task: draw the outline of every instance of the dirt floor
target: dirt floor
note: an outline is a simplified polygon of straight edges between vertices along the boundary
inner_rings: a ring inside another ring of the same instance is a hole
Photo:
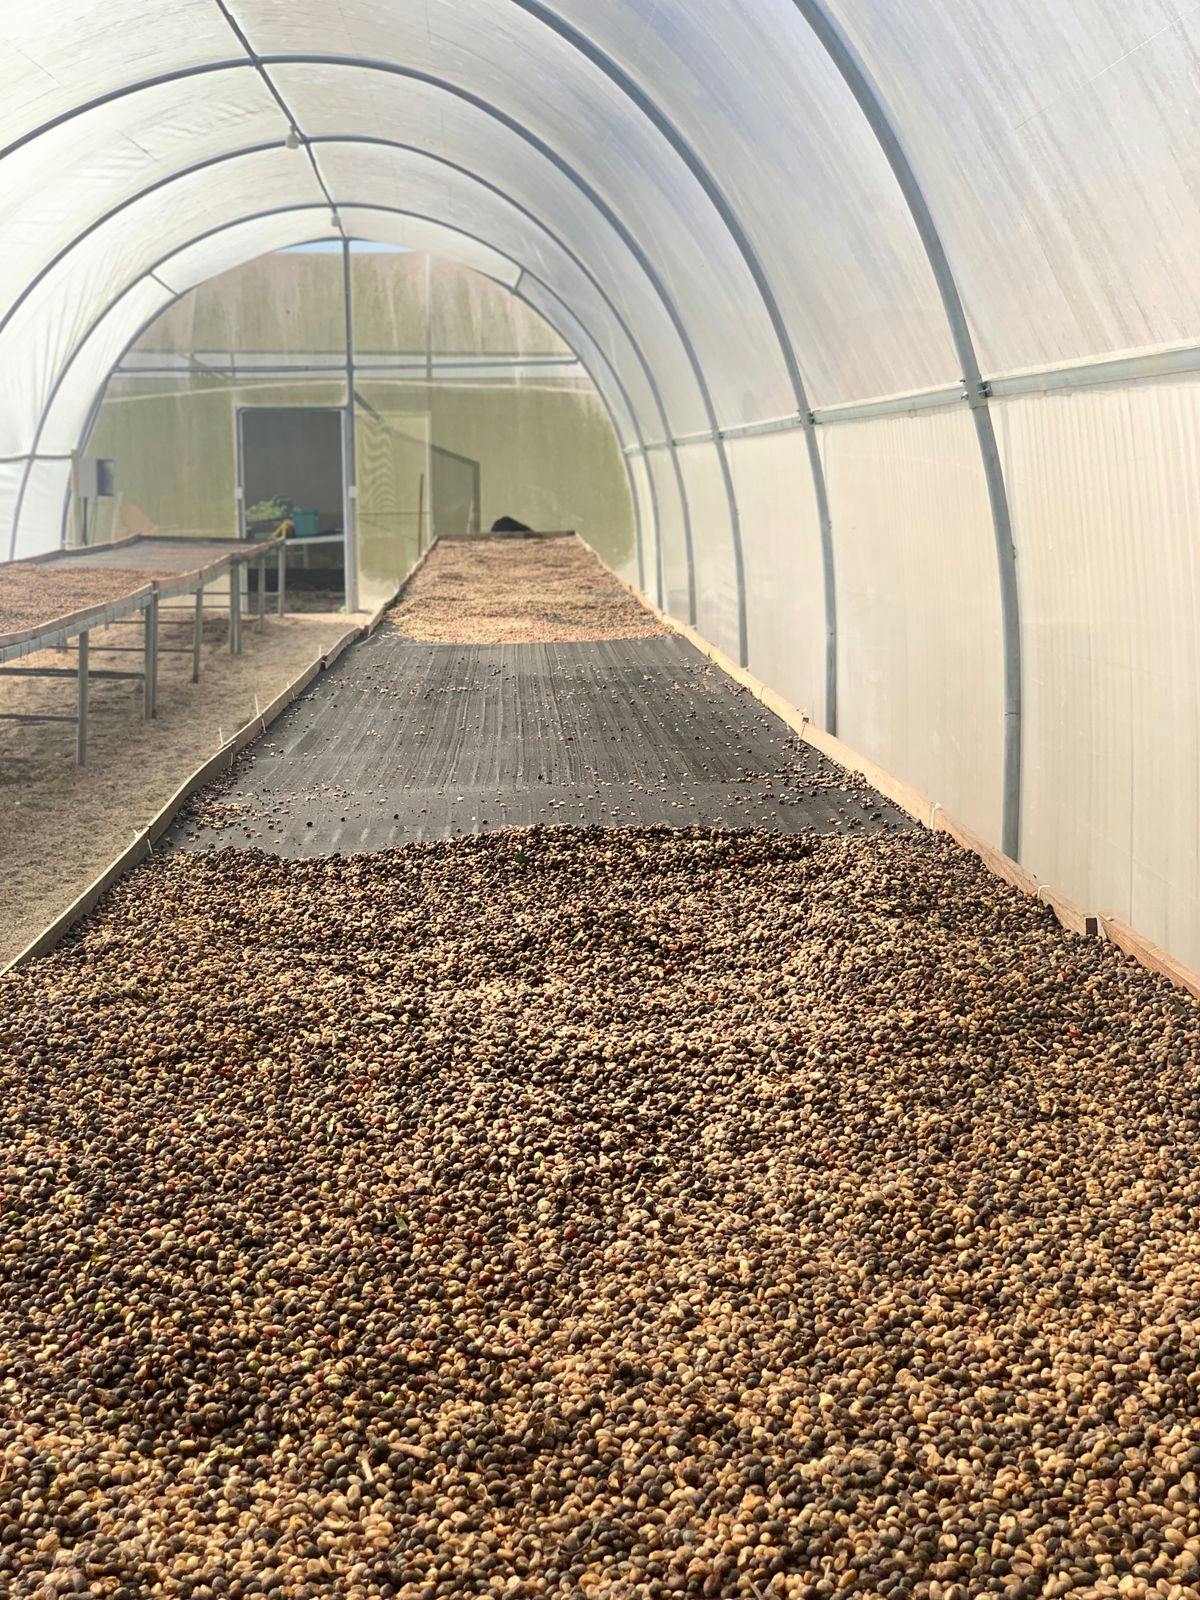
[[[147,585],[150,575],[144,571],[126,568],[77,569],[50,562],[43,564],[0,564],[0,635],[35,627],[91,606],[106,604]]]
[[[190,654],[161,656],[158,718],[150,725],[141,720],[141,683],[92,683],[88,767],[81,773],[74,766],[74,727],[66,722],[31,725],[0,722],[0,964],[9,959],[87,887],[167,801],[187,775],[356,622],[353,616],[310,615],[271,620],[261,636],[248,624],[244,631],[244,654],[238,659],[226,653],[224,623],[210,622],[199,686],[190,683]],[[12,712],[74,712],[74,681],[0,678],[0,709]],[[128,644],[136,630],[114,628],[93,635],[93,643]],[[95,656],[93,664],[108,666],[141,661],[135,656]],[[19,663],[59,665],[64,658],[49,651]],[[179,632],[190,645],[190,627]]]
[[[418,641],[487,644],[518,642],[561,642],[652,637],[667,630],[604,569],[581,540],[573,536],[441,541],[393,614],[394,627],[405,636]]]

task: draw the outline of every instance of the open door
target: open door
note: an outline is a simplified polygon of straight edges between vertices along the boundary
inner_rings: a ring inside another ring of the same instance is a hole
[[[337,407],[244,407],[238,409],[238,506],[240,536],[250,539],[271,538],[282,523],[289,523],[296,545],[288,551],[289,590],[299,604],[306,598],[318,609],[342,605],[345,597],[345,537],[347,497],[344,442],[344,410]]]

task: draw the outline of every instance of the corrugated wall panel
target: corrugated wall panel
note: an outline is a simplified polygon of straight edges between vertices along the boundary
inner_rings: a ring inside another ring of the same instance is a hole
[[[972,421],[965,407],[960,411],[883,418],[831,426],[822,433],[834,535],[839,602],[840,734],[847,742],[924,792],[995,844],[1001,837],[1003,686],[1001,623],[993,527]]]
[[[733,439],[727,445],[740,511],[746,562],[750,670],[822,725],[824,721],[824,602],[819,523],[805,437],[798,431]]]
[[[32,464],[25,489],[21,530],[14,553],[17,558],[41,553],[58,545],[64,504],[70,477],[70,462],[55,460],[38,460]],[[49,538],[46,531],[54,529],[54,539]]]
[[[705,637],[736,659],[738,652],[738,597],[729,501],[718,455],[713,443],[705,442],[680,446],[678,456],[688,496],[693,532],[693,546],[696,569],[698,627]]]
[[[1026,671],[1024,859],[1031,868],[1094,910],[1112,911],[1193,966],[1200,965],[1200,462],[1200,382],[1183,381],[1124,389],[1024,397],[997,404],[1021,572]]]
[[[628,458],[635,492],[641,514],[642,557],[641,568],[644,573],[645,585],[644,592],[649,596],[655,596],[655,568],[657,544],[659,535],[654,500],[650,492],[649,470],[645,456],[635,452]],[[618,569],[621,577],[636,586],[639,582],[639,566],[635,551],[630,563]]]
[[[664,591],[663,608],[676,618],[687,622],[689,606],[686,546],[682,505],[676,476],[669,452],[665,450],[652,450],[641,458],[652,475],[657,501],[661,536]],[[651,552],[648,548],[646,566],[647,595],[657,597],[657,576]]]

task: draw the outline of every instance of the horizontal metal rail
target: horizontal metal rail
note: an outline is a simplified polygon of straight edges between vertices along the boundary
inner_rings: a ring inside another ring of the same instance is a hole
[[[983,378],[987,398],[994,399],[1116,386],[1136,386],[1166,379],[1200,375],[1200,346],[1188,345],[1142,354],[1040,367]],[[720,436],[726,440],[804,429],[807,420],[824,427],[883,417],[909,415],[971,404],[965,384],[959,383],[815,408],[809,420],[797,414],[721,428]],[[702,432],[646,442],[647,451],[707,442],[715,435]],[[623,446],[626,455],[639,453],[639,445]]]
[[[1008,373],[985,375],[982,382],[990,399],[1117,386],[1138,386],[1171,378],[1200,375],[1200,345],[1187,344],[1116,357],[1091,358],[1058,365],[1039,366]],[[829,426],[874,418],[953,408],[969,403],[968,391],[960,381],[947,385],[816,407],[807,419],[799,413],[722,427],[715,432],[703,431],[622,447],[626,456],[720,439],[728,440],[804,429],[806,425]],[[60,452],[30,453],[0,458],[0,464],[30,461],[68,461],[73,458]],[[117,375],[129,376],[146,375],[150,368],[121,368]],[[275,374],[276,368],[247,369],[242,375]],[[278,373],[297,371],[295,367],[279,367]]]
[[[0,675],[75,679],[77,675],[77,668],[31,667],[6,667],[0,667]],[[142,681],[143,676],[142,672],[129,672],[116,669],[89,670],[89,678],[94,679]],[[98,654],[98,647],[92,646],[90,654]]]

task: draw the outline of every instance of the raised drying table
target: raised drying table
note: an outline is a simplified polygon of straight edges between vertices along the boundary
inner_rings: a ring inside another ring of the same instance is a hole
[[[266,619],[266,566],[273,556],[278,567],[277,612],[285,614],[285,541],[248,544],[239,540],[206,540],[137,536],[102,546],[57,551],[9,565],[36,569],[52,563],[57,571],[115,570],[123,574],[145,573],[148,582],[112,599],[0,635],[0,675],[76,679],[75,713],[0,713],[0,720],[23,722],[64,721],[76,725],[76,765],[86,765],[89,684],[91,680],[140,680],[143,686],[143,717],[156,717],[158,660],[161,654],[191,654],[193,683],[199,681],[206,590],[221,579],[228,580],[229,649],[234,655],[242,652],[243,589],[252,565],[257,573],[257,629],[262,632]],[[142,628],[142,643],[93,645],[90,634],[101,629],[133,625]],[[95,669],[90,660],[96,654],[140,654],[141,670]],[[75,654],[75,666],[14,665],[21,660],[49,649]],[[159,626],[190,626],[192,634],[189,645],[163,645]],[[187,619],[163,619],[163,611],[187,611]]]
[[[282,540],[253,543],[236,539],[197,539],[150,535],[87,549],[61,551],[48,558],[79,570],[113,567],[145,570],[159,588],[160,600],[191,593],[197,599],[195,627],[198,633],[203,590],[217,579],[229,574],[229,652],[241,654],[243,593],[248,597],[248,575],[252,566],[257,572],[257,625],[260,631],[265,626],[267,561],[275,559],[277,574],[277,612],[284,615],[285,597],[286,543]]]

